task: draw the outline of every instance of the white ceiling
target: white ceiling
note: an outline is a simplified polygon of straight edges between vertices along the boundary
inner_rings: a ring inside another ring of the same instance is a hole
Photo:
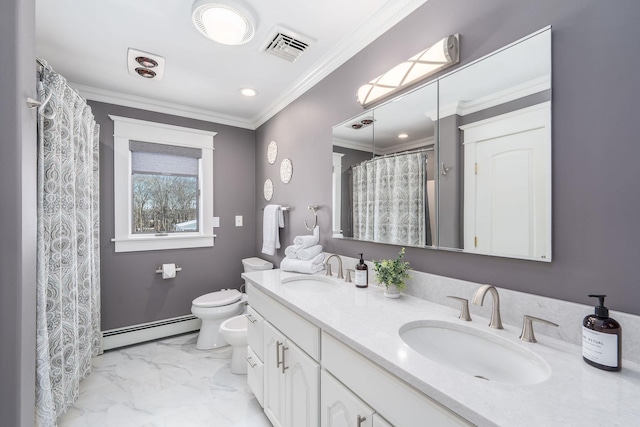
[[[326,0],[320,1],[298,0],[244,0],[254,11],[257,24],[256,37],[243,46],[225,46],[207,39],[198,32],[191,21],[191,0],[36,0],[36,52],[85,96],[89,99],[213,121],[253,129],[260,125],[384,32],[427,0]],[[276,25],[282,25],[315,41],[297,61],[292,63],[260,50]],[[127,48],[133,48],[162,56],[166,59],[163,80],[156,81],[130,75],[127,69]],[[250,99],[239,94],[241,87],[250,87],[258,90],[259,95]]]

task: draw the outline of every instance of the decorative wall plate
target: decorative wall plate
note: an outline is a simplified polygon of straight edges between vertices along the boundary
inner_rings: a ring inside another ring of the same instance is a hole
[[[277,144],[275,141],[271,141],[268,145],[267,150],[267,159],[269,164],[274,164],[277,158],[278,150]]]
[[[280,170],[280,174],[281,180],[283,183],[287,183],[291,180],[292,176],[292,162],[289,158],[285,159],[281,162]]]
[[[273,183],[271,179],[266,179],[264,183],[263,191],[264,197],[266,201],[270,201],[272,199],[274,187],[273,188]]]

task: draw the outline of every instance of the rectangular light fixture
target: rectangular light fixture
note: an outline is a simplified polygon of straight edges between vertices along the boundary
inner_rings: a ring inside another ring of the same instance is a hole
[[[361,105],[365,108],[374,103],[450,66],[459,62],[459,34],[454,34],[446,37],[435,44],[360,87],[357,93],[357,98]]]

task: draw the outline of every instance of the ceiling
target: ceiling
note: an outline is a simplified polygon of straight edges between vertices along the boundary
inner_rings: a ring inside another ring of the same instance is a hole
[[[255,38],[242,46],[229,46],[216,43],[200,34],[191,21],[192,0],[83,0],[36,0],[36,52],[88,99],[207,120],[251,129],[255,129],[427,0],[324,0],[320,2],[294,0],[244,1],[254,12],[257,27]],[[293,63],[263,51],[263,47],[277,24],[311,40],[310,47]],[[132,48],[162,56],[166,61],[164,74],[160,82],[129,74],[127,67],[127,48]],[[250,87],[258,91],[258,95],[250,98],[240,95],[239,88]]]

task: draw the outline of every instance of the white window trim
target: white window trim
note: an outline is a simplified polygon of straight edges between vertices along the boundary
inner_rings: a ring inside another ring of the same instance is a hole
[[[213,221],[213,156],[215,132],[206,131],[109,115],[114,122],[114,210],[115,236],[112,240],[115,244],[115,252],[124,252],[158,250],[203,247],[210,247],[214,246]],[[199,180],[201,189],[199,204],[199,218],[201,222],[199,232],[176,235],[171,234],[164,236],[134,235],[132,231],[131,162],[130,140],[202,149],[202,157],[199,162]]]

